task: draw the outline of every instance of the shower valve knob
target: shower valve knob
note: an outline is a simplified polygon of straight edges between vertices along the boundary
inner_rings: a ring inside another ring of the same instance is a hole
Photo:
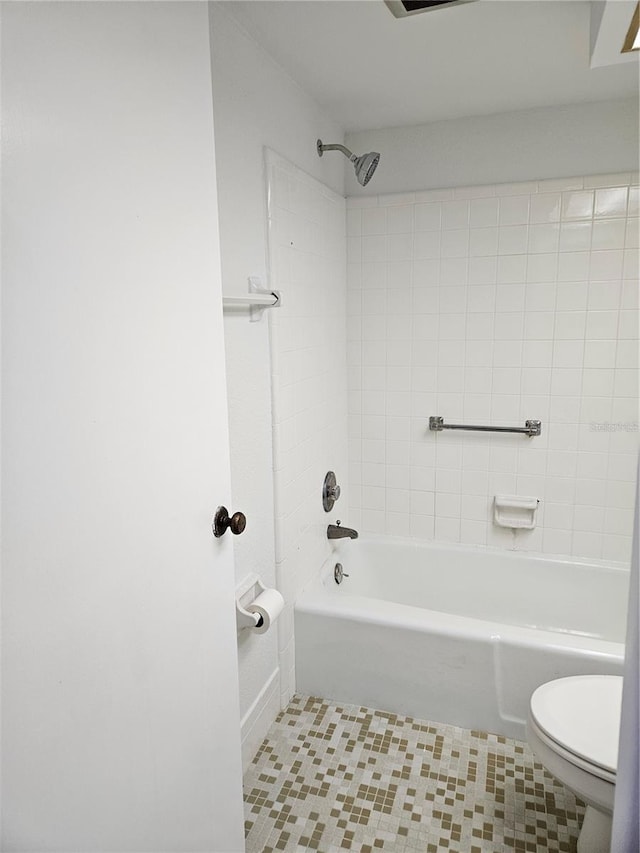
[[[333,471],[329,471],[326,476],[323,484],[322,499],[325,512],[331,511],[335,502],[340,498],[341,489],[336,480],[336,476]]]
[[[212,528],[216,538],[221,537],[229,528],[234,535],[240,535],[246,528],[246,516],[241,512],[236,512],[230,517],[225,506],[219,506],[214,517]]]

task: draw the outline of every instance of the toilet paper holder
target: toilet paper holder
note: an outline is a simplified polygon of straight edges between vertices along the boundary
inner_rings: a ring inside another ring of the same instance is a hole
[[[260,634],[264,633],[269,630],[284,608],[285,602],[281,594],[277,589],[266,587],[257,575],[251,573],[236,590],[236,618],[238,630],[249,628]]]
[[[246,599],[244,604],[248,604],[257,598],[266,588],[258,576],[254,574],[248,576],[241,586],[236,591],[236,615],[237,625],[239,629],[260,627],[263,618],[257,613],[248,611],[241,603],[241,599]],[[253,588],[254,594],[250,597],[247,595]]]

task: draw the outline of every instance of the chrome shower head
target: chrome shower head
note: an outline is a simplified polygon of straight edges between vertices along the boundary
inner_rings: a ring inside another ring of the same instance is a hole
[[[354,162],[355,171],[357,179],[362,186],[366,186],[373,175],[377,167],[380,158],[380,154],[376,152],[371,152],[358,157]]]
[[[362,186],[366,186],[374,173],[380,159],[380,154],[377,152],[372,152],[359,156],[352,153],[349,149],[342,145],[338,144],[323,144],[319,138],[317,141],[317,151],[320,158],[326,150],[340,150],[353,163],[357,180]]]

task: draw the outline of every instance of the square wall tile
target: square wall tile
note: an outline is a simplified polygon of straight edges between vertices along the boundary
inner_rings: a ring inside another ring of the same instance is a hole
[[[593,191],[570,191],[562,194],[562,206],[561,211],[562,219],[589,219],[593,216],[594,195]]]
[[[616,217],[625,216],[627,212],[628,187],[618,187],[616,188],[609,188],[597,189],[595,192],[595,200],[594,217]]]

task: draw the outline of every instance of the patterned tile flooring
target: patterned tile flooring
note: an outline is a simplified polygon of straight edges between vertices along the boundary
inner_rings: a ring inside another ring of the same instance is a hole
[[[274,723],[245,777],[246,853],[267,853],[314,850],[320,853],[391,851],[395,853],[482,853],[575,851],[578,829],[585,808],[536,762],[526,744],[503,737],[414,719],[356,706],[339,705],[315,698],[296,696]]]

